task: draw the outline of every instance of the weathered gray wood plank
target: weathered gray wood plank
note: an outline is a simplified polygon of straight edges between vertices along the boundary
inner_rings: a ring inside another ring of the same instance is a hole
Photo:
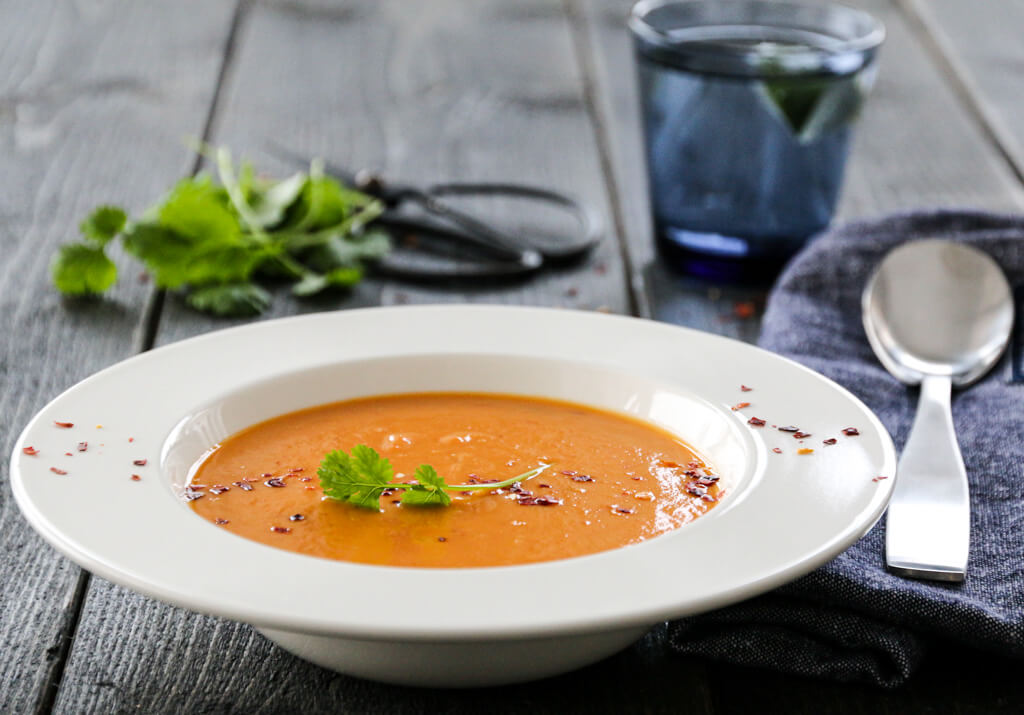
[[[900,0],[913,18],[920,21],[933,40],[935,49],[943,56],[941,62],[957,88],[966,95],[965,101],[973,107],[1006,157],[1014,166],[1018,177],[1024,177],[1024,86],[1024,52],[1020,40],[1021,30],[1024,26],[1024,3],[1020,0],[1004,0],[998,3],[967,3],[956,0]]]
[[[215,138],[265,168],[283,173],[295,169],[274,156],[269,143],[276,142],[304,156],[321,156],[353,168],[367,167],[398,180],[427,184],[447,180],[521,182],[573,191],[605,212],[606,199],[596,149],[561,8],[547,0],[528,3],[434,3],[414,10],[405,3],[264,3],[253,8],[225,94]],[[593,256],[581,267],[551,272],[518,286],[482,284],[479,288],[435,288],[375,281],[359,286],[352,294],[337,294],[309,301],[292,300],[284,289],[277,292],[271,316],[380,304],[461,302],[522,303],[629,312],[615,234],[609,233]],[[196,318],[173,296],[168,302],[159,341],[165,342],[228,325],[230,321]]]
[[[569,25],[561,6],[548,2],[436,2],[413,9],[406,3],[365,1],[344,6],[268,2],[251,7],[240,27],[235,61],[229,72],[213,138],[274,166],[264,147],[271,138],[297,150],[359,165],[382,167],[402,178],[428,182],[445,178],[514,180],[571,189],[607,213],[604,184]],[[435,712],[603,710],[613,712],[646,708],[648,712],[707,711],[704,691],[695,688],[690,670],[668,657],[658,633],[622,655],[584,671],[543,683],[491,692],[409,691],[362,682],[313,667],[277,649],[248,627],[180,611],[96,580],[88,598],[57,706],[58,712],[74,712],[83,702],[100,711],[292,712],[296,711]],[[369,281],[350,296],[303,304],[279,293],[272,315],[378,303],[461,301],[514,302],[626,311],[629,304],[615,236],[611,235],[585,265],[542,276],[521,286],[461,293]],[[171,298],[162,316],[158,342],[167,342],[231,323],[196,317]]]
[[[231,13],[229,4],[189,1],[182,6],[107,2],[76,4],[44,1],[7,6],[0,31],[0,136],[4,157],[0,164],[0,244],[4,258],[0,268],[0,382],[0,428],[5,456],[33,412],[76,381],[138,350],[143,309],[148,288],[137,281],[138,271],[122,262],[122,281],[107,301],[64,303],[50,286],[48,265],[58,244],[73,238],[79,221],[95,204],[116,201],[138,208],[189,167],[190,159],[177,148],[181,135],[201,132],[216,82],[217,69]],[[46,694],[46,682],[60,671],[62,640],[78,609],[73,595],[80,571],[44,544],[21,517],[9,493],[6,458],[0,474],[0,640],[4,645],[5,666],[0,677],[0,708],[7,712],[30,712]],[[54,460],[59,456],[40,454],[39,459]]]
[[[858,126],[839,212],[840,220],[924,206],[970,206],[1007,210],[1024,205],[1021,188],[931,59],[897,7],[886,0],[858,0],[849,3],[879,15],[888,28],[888,38],[882,51],[879,79]],[[599,108],[608,133],[603,137],[619,189],[619,205],[635,273],[634,281],[645,286],[653,317],[751,340],[757,336],[756,320],[735,320],[735,308],[751,300],[758,305],[763,293],[740,289],[718,290],[668,273],[655,258],[648,209],[631,43],[625,24],[631,0],[570,0],[580,16],[592,57],[590,64],[598,86]]]

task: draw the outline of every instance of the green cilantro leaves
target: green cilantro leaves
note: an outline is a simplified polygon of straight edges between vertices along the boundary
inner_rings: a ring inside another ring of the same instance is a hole
[[[121,207],[99,206],[79,226],[83,240],[61,246],[50,269],[55,287],[66,295],[100,295],[115,283],[118,269],[106,254],[106,246],[120,236],[122,249],[142,262],[160,288],[184,291],[187,303],[197,310],[223,316],[246,316],[260,314],[270,305],[271,295],[259,284],[274,280],[290,280],[294,295],[308,296],[330,289],[344,289],[362,280],[366,264],[382,257],[390,250],[390,239],[383,231],[367,226],[384,211],[382,203],[325,175],[320,161],[313,161],[309,173],[299,173],[278,182],[257,176],[249,163],[235,166],[227,149],[209,149],[217,169],[219,183],[206,174],[183,179],[157,204],[132,221]]]
[[[448,485],[431,465],[420,465],[414,475],[415,483],[393,482],[394,472],[390,462],[373,449],[365,445],[355,445],[349,454],[339,449],[326,454],[318,470],[321,487],[328,497],[364,508],[379,510],[381,497],[386,490],[403,490],[402,504],[410,506],[448,506],[451,502],[449,491],[494,490],[536,477],[550,466],[545,464],[512,478],[495,483]]]

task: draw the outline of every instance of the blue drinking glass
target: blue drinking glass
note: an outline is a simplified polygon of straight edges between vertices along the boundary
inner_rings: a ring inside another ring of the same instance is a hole
[[[874,79],[876,52],[884,37],[883,25],[867,13],[843,6],[745,0],[644,0],[633,7],[629,22],[636,52],[653,221],[660,255],[674,268],[713,279],[736,281],[770,279],[807,240],[830,223],[838,197],[853,122]]]

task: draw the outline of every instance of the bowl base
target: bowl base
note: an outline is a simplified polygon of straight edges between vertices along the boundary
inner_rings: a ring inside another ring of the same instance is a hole
[[[556,675],[593,663],[617,652],[637,641],[649,630],[649,625],[587,634],[512,640],[447,642],[381,641],[312,635],[267,628],[257,629],[266,637],[294,655],[340,673],[391,684],[410,686],[464,688],[513,684]]]

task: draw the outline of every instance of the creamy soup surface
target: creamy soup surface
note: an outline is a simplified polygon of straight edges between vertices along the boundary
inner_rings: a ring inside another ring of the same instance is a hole
[[[512,565],[574,557],[637,543],[677,528],[714,507],[722,495],[715,472],[691,447],[665,431],[631,417],[564,402],[502,395],[466,393],[428,393],[377,397],[329,404],[280,416],[249,428],[217,444],[195,469],[186,495],[195,513],[238,535],[279,548],[342,561],[406,567],[478,567]],[[382,497],[379,512],[324,497],[316,472],[326,452],[366,444],[392,462],[396,481],[411,482],[418,465],[431,464],[451,485],[505,480],[543,464],[551,465],[543,473],[514,487],[452,494],[450,507],[402,507],[400,490]]]

